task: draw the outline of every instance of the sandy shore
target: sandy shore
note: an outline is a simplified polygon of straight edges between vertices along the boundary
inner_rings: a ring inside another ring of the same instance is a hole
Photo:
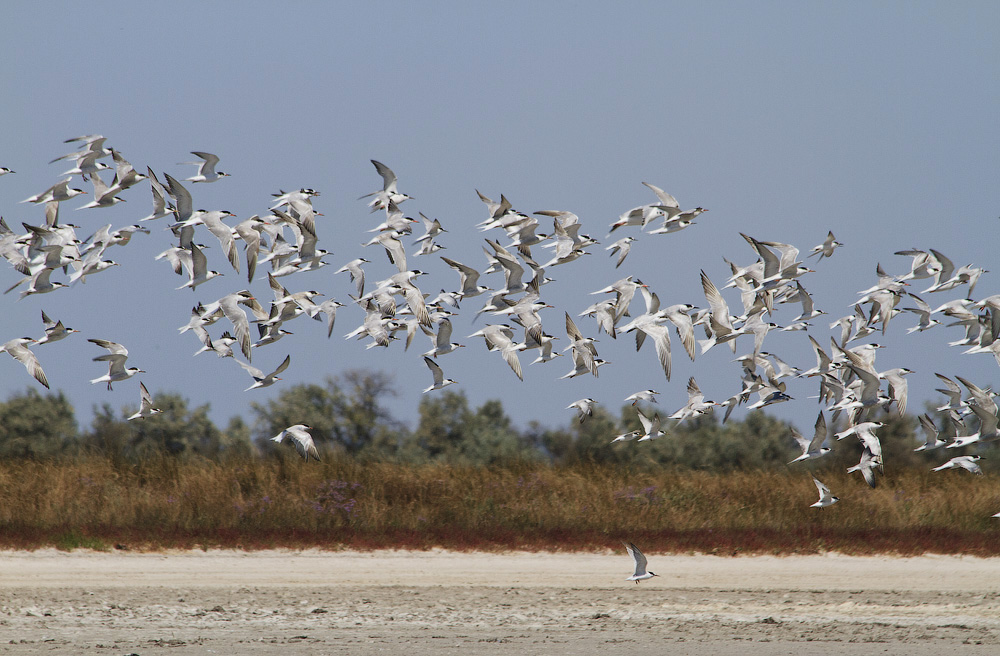
[[[21,654],[400,654],[581,654],[741,653],[752,654],[939,654],[945,649],[961,654],[994,654],[1000,647],[1000,559],[928,556],[913,558],[822,556],[729,558],[649,554],[650,568],[661,575],[638,586],[624,581],[632,564],[624,552],[603,554],[396,552],[285,552],[69,553],[46,551],[0,553],[0,653]]]

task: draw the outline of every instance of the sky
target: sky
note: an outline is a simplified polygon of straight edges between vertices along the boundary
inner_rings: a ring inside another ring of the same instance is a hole
[[[721,286],[730,274],[723,257],[745,266],[757,258],[739,233],[798,246],[803,257],[832,230],[844,246],[800,279],[827,315],[814,320],[808,334],[828,346],[831,322],[850,312],[859,292],[875,284],[877,263],[894,275],[908,272],[910,260],[892,253],[903,248],[937,248],[956,263],[986,267],[973,297],[1000,293],[1000,267],[994,262],[1000,203],[1000,39],[1000,4],[986,2],[401,3],[174,3],[147,6],[19,2],[5,10],[2,36],[0,165],[17,171],[0,178],[0,213],[13,229],[44,222],[44,207],[18,202],[53,185],[70,166],[49,161],[72,150],[71,137],[99,133],[137,167],[184,178],[194,174],[190,150],[215,153],[230,176],[212,184],[187,184],[196,208],[265,215],[277,191],[314,187],[318,235],[330,266],[280,279],[290,291],[317,290],[344,303],[330,340],[322,324],[302,317],[284,326],[295,334],[256,352],[252,364],[268,371],[292,355],[284,380],[269,388],[243,392],[252,380],[233,360],[193,354],[200,345],[191,333],[177,334],[195,305],[247,287],[264,303],[272,299],[266,280],[248,281],[227,265],[217,245],[207,251],[210,267],[226,274],[191,291],[155,256],[173,243],[164,218],[107,256],[122,264],[73,287],[19,299],[16,291],[1,297],[3,339],[42,335],[41,310],[82,333],[34,349],[52,386],[68,396],[84,429],[96,406],[137,406],[139,385],[132,379],[108,389],[88,381],[107,373],[88,337],[122,342],[151,392],[179,392],[194,406],[207,403],[221,428],[236,414],[252,422],[251,403],[277,398],[282,390],[360,368],[388,373],[399,394],[385,400],[395,418],[414,426],[422,389],[432,382],[421,356],[431,340],[372,349],[344,338],[365,316],[349,298],[354,288],[339,266],[365,256],[368,287],[396,271],[378,246],[362,248],[382,218],[357,197],[382,188],[372,158],[391,166],[410,199],[400,209],[442,221],[442,252],[409,259],[424,293],[457,289],[458,277],[437,257],[441,254],[484,270],[483,238],[509,239],[475,228],[488,215],[475,190],[497,199],[502,192],[522,212],[570,210],[598,242],[587,257],[546,271],[555,281],[542,288],[543,326],[565,346],[564,311],[575,316],[603,296],[590,294],[630,274],[647,283],[663,302],[706,306],[698,270]],[[591,396],[616,414],[627,394],[650,387],[660,391],[660,411],[671,413],[686,402],[686,381],[693,375],[708,398],[721,401],[739,390],[740,368],[724,345],[689,360],[674,337],[672,378],[668,383],[649,344],[636,354],[630,334],[612,340],[589,317],[575,320],[609,363],[594,376],[557,380],[572,368],[568,357],[528,366],[534,354],[522,354],[523,383],[472,334],[487,322],[473,317],[486,296],[466,299],[454,320],[454,340],[468,346],[437,360],[474,407],[497,398],[517,425],[567,426],[572,401]],[[875,367],[910,367],[910,411],[940,398],[935,372],[995,385],[998,365],[989,354],[965,355],[947,343],[964,337],[959,327],[906,335],[915,318],[908,313],[891,320]],[[674,235],[646,235],[631,227],[605,237],[619,213],[656,200],[642,181],[664,188],[686,208],[709,208],[691,227]],[[84,237],[106,224],[122,228],[151,213],[149,184],[139,183],[114,208],[77,210],[91,195],[62,203],[60,218]],[[771,414],[808,429],[818,409],[814,379],[788,381],[793,401],[769,407]],[[803,370],[815,363],[805,332],[770,333],[764,348]],[[10,357],[0,358],[0,399],[38,385]],[[640,239],[618,270],[604,247],[627,233]],[[934,307],[965,294],[964,289],[923,296]],[[779,307],[772,319],[783,326],[798,314],[798,308]],[[21,275],[3,264],[0,283],[12,286]],[[480,281],[497,289],[503,281],[493,273]],[[729,305],[739,307],[738,294],[724,290]],[[738,354],[753,347],[741,337]]]

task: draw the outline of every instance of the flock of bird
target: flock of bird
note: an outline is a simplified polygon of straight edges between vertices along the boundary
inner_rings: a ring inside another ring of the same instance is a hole
[[[880,344],[861,341],[887,331],[891,321],[909,315],[916,321],[907,334],[942,327],[944,317],[963,329],[964,337],[948,345],[1000,359],[1000,294],[973,301],[971,297],[984,268],[956,265],[937,249],[897,251],[910,259],[910,270],[894,276],[877,267],[875,284],[859,293],[852,312],[832,322],[828,347],[815,337],[814,321],[823,315],[805,286],[814,270],[805,265],[796,246],[743,235],[753,260],[741,265],[724,258],[731,275],[718,286],[703,269],[699,276],[707,307],[681,303],[663,305],[651,286],[631,274],[592,292],[597,301],[573,314],[564,309],[559,331],[546,320],[548,272],[586,260],[599,244],[571,210],[518,211],[504,194],[498,202],[476,191],[485,207],[480,229],[486,268],[475,267],[468,258],[436,256],[448,231],[438,219],[408,217],[400,207],[412,197],[400,191],[398,178],[388,166],[373,160],[382,187],[362,197],[376,216],[365,250],[383,251],[396,271],[371,285],[366,280],[367,258],[351,253],[333,275],[347,274],[354,287],[346,303],[312,290],[290,292],[280,280],[327,266],[335,254],[318,246],[324,223],[313,206],[316,190],[278,191],[267,210],[239,221],[226,210],[196,210],[190,186],[224,180],[217,155],[195,150],[197,173],[180,181],[169,173],[139,172],[99,134],[66,140],[79,148],[54,160],[74,163],[54,186],[21,202],[44,206],[44,222],[16,231],[0,218],[0,253],[21,276],[6,292],[23,287],[18,299],[56,292],[116,267],[110,255],[139,235],[150,235],[151,222],[163,220],[174,238],[157,257],[186,280],[176,289],[198,291],[223,273],[209,268],[208,253],[221,252],[227,266],[251,282],[266,279],[273,297],[267,307],[246,287],[197,303],[180,331],[194,333],[203,352],[235,360],[253,379],[247,390],[272,386],[292,363],[289,354],[269,373],[251,365],[253,353],[291,334],[284,326],[302,315],[323,323],[330,338],[339,307],[353,306],[361,321],[345,337],[365,341],[366,348],[408,348],[420,332],[430,340],[430,349],[420,355],[433,380],[425,394],[458,383],[444,375],[443,358],[467,345],[454,342],[452,319],[476,296],[485,299],[474,315],[487,323],[466,339],[482,338],[487,349],[523,381],[522,357],[542,365],[565,355],[570,368],[560,379],[597,375],[609,362],[598,353],[598,335],[633,335],[636,352],[649,340],[666,381],[671,380],[672,332],[691,361],[722,345],[736,355],[738,342],[747,352],[736,358],[742,372],[729,397],[720,402],[707,400],[693,376],[687,382],[688,403],[668,415],[654,411],[659,392],[650,388],[625,397],[635,408],[641,429],[609,437],[611,444],[667,438],[673,425],[718,409],[726,421],[738,406],[756,409],[793,400],[785,389],[788,378],[814,378],[822,406],[811,439],[792,431],[802,453],[790,465],[823,458],[837,441],[853,436],[863,444],[862,460],[853,468],[873,488],[885,469],[875,412],[906,413],[908,368],[879,369],[875,361]],[[960,376],[937,375],[950,402],[937,409],[948,418],[940,428],[927,413],[920,418],[927,439],[917,450],[976,448],[999,439],[996,395]],[[637,240],[673,234],[697,224],[705,208],[684,209],[672,195],[644,181],[657,200],[626,210],[610,226],[605,251],[621,269]],[[142,182],[151,192],[151,212],[133,225],[116,228],[109,224],[80,240],[74,224],[60,220],[61,204],[86,194],[92,199],[76,209],[102,209],[123,202],[122,194]],[[76,332],[42,312],[45,336],[8,339],[1,347],[45,387],[50,386],[33,348],[63,339]],[[804,371],[764,348],[768,333],[803,331],[816,356],[816,365]],[[96,337],[87,340],[108,352],[92,359],[108,364],[108,373],[90,381],[111,386],[146,372],[129,366],[126,346]],[[454,272],[455,287],[432,297],[420,288],[422,271],[409,265],[417,256]],[[288,438],[304,458],[320,458],[306,424],[295,424],[273,438],[276,443]],[[934,469],[961,468],[980,475],[977,454],[963,454]],[[831,233],[807,255],[819,262],[843,246]],[[588,396],[569,405],[582,423],[592,415],[598,401]],[[141,419],[159,412],[140,382],[140,410],[127,419]],[[921,295],[960,290],[966,294],[933,308]],[[839,501],[823,483],[815,479],[821,509]],[[635,581],[649,578],[641,552],[627,545],[636,563]],[[772,320],[784,305],[800,310],[783,327]],[[722,291],[738,293],[739,304],[731,309]],[[921,278],[930,282],[918,295],[911,287]],[[827,426],[841,421],[847,428],[832,435]],[[70,186],[78,176],[90,189]]]

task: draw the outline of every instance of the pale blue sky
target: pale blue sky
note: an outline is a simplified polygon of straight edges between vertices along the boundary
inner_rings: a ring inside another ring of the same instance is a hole
[[[956,262],[997,270],[981,278],[975,298],[997,293],[998,155],[1000,151],[1000,7],[995,3],[799,3],[280,3],[162,3],[148,7],[98,3],[16,3],[6,8],[2,36],[0,164],[18,172],[0,179],[0,212],[12,227],[44,221],[42,208],[17,202],[50,186],[68,166],[46,162],[68,151],[64,138],[100,132],[137,167],[188,177],[189,150],[214,151],[231,177],[210,185],[189,185],[198,208],[264,214],[278,188],[316,187],[320,245],[332,251],[331,268],[282,279],[290,290],[317,289],[346,303],[353,286],[334,270],[354,257],[367,257],[371,282],[394,273],[381,251],[359,247],[379,221],[357,197],[381,186],[369,159],[389,164],[412,199],[402,209],[439,218],[449,232],[439,239],[447,256],[483,269],[482,236],[473,226],[487,216],[475,189],[497,199],[502,192],[520,210],[571,209],[600,243],[585,260],[550,269],[543,323],[565,345],[563,310],[575,315],[594,300],[588,293],[633,273],[669,303],[704,305],[698,269],[721,285],[729,273],[722,257],[747,265],[756,257],[738,233],[795,244],[805,253],[832,229],[846,246],[802,280],[827,316],[815,321],[811,334],[826,345],[829,322],[849,312],[857,291],[875,284],[875,264],[903,274],[910,261],[891,253],[902,248],[937,248]],[[285,382],[247,394],[248,376],[232,362],[191,355],[199,346],[190,334],[176,335],[193,305],[247,286],[212,249],[209,263],[227,274],[191,292],[154,256],[170,244],[164,222],[108,255],[123,265],[68,290],[26,298],[2,297],[4,338],[41,334],[40,309],[84,333],[36,350],[53,386],[68,394],[85,426],[94,404],[135,405],[139,391],[133,380],[108,390],[87,381],[104,373],[87,336],[125,343],[151,391],[179,391],[194,404],[209,402],[219,425],[289,386],[362,367],[394,373],[401,395],[392,401],[397,418],[411,421],[430,376],[419,355],[430,343],[370,350],[342,339],[364,316],[354,305],[342,309],[330,341],[320,324],[301,319],[286,326],[296,334],[254,356],[263,370],[293,355]],[[555,381],[570,368],[567,358],[526,368],[523,383],[469,334],[484,324],[470,319],[484,298],[464,303],[454,336],[469,347],[438,361],[475,405],[499,397],[517,424],[563,425],[571,416],[565,405],[589,395],[616,411],[626,394],[651,386],[661,391],[661,408],[669,413],[684,403],[686,379],[693,374],[709,397],[721,401],[739,389],[739,369],[723,346],[689,363],[675,339],[673,380],[667,384],[649,345],[636,355],[630,338],[600,336],[601,376]],[[914,319],[903,315],[891,323],[877,367],[911,367],[911,410],[936,397],[934,371],[993,384],[998,367],[989,355],[966,356],[946,343],[963,337],[956,327],[905,336]],[[641,181],[660,185],[687,207],[708,207],[698,224],[679,234],[642,237],[618,272],[604,250],[608,225],[624,210],[654,200]],[[81,238],[103,225],[126,226],[151,211],[148,184],[123,193],[128,202],[105,210],[73,211],[84,202],[64,202],[61,219],[79,224]],[[773,407],[772,413],[806,428],[816,416],[815,382],[791,381],[792,402]],[[803,369],[814,364],[804,333],[769,335],[764,347]],[[430,273],[419,281],[425,292],[456,288],[457,276],[434,256],[409,259]],[[7,357],[0,362],[0,398],[35,384]],[[926,299],[934,306],[961,295],[946,291]],[[19,277],[9,266],[0,276],[5,288]],[[775,320],[787,323],[797,312],[782,308]],[[580,319],[584,334],[597,335],[592,320]],[[266,281],[250,288],[270,301]]]

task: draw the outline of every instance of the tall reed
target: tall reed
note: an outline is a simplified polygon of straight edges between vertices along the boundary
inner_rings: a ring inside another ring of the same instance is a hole
[[[809,508],[818,495],[806,470],[718,473],[683,470],[636,471],[618,467],[583,465],[561,468],[533,465],[497,468],[432,465],[365,464],[346,458],[307,463],[289,453],[273,458],[239,458],[224,462],[163,456],[133,464],[95,456],[61,461],[0,463],[0,547],[15,548],[79,544],[151,549],[170,547],[341,547],[589,549],[618,546],[621,539],[641,540],[649,550],[721,553],[790,553],[834,550],[852,553],[945,553],[1000,554],[1000,522],[990,516],[1000,510],[1000,483],[994,476],[976,477],[962,471],[904,470],[882,480],[875,491],[840,470],[825,470],[819,475],[842,501],[826,509]]]

